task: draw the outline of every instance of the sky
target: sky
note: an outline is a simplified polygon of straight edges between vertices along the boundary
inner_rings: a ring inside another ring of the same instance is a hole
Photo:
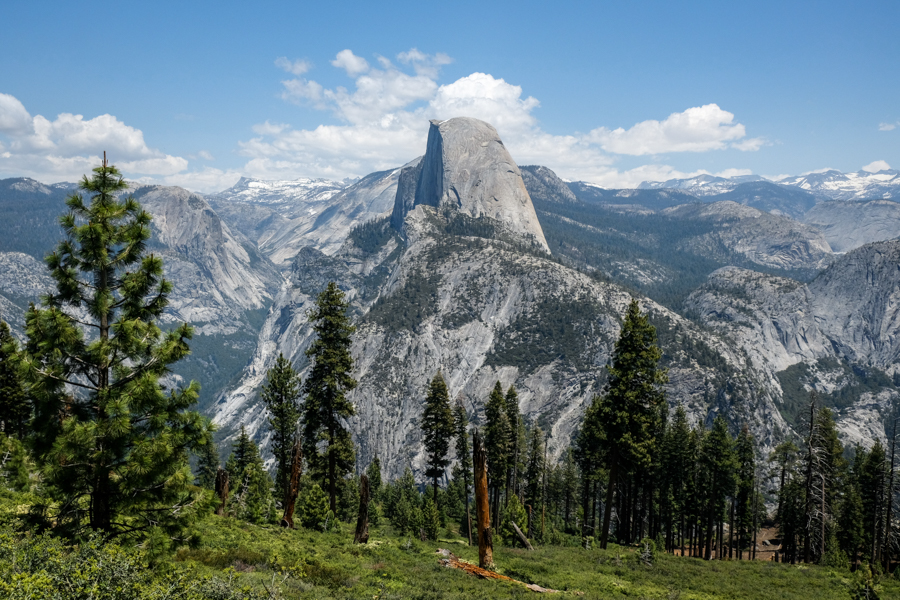
[[[468,115],[494,124],[516,163],[547,165],[562,177],[617,188],[705,173],[728,176],[753,173],[772,178],[832,168],[845,172],[900,167],[900,2],[548,2],[177,2],[60,2],[7,0],[0,9],[5,24],[0,39],[0,178],[27,176],[46,183],[77,180],[98,163],[104,151],[129,179],[210,192],[226,189],[243,176],[265,179],[350,178],[397,167],[424,153],[429,121]]]

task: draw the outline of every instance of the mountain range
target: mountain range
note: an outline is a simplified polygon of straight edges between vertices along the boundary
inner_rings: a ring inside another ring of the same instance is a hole
[[[424,155],[396,168],[346,182],[309,179],[269,182],[244,178],[230,189],[204,197],[176,187],[140,186],[131,192],[154,215],[152,249],[162,254],[175,289],[165,322],[188,321],[196,325],[192,356],[177,367],[176,377],[202,382],[201,407],[221,426],[220,437],[227,441],[242,423],[265,445],[265,414],[256,394],[280,351],[304,374],[311,331],[306,315],[320,289],[333,280],[347,293],[357,330],[352,348],[360,384],[352,396],[358,412],[349,422],[363,467],[377,453],[390,476],[422,467],[419,421],[426,384],[439,368],[475,423],[483,421],[483,403],[495,380],[518,388],[522,413],[551,433],[550,447],[556,456],[568,447],[586,404],[601,389],[624,307],[636,295],[656,326],[670,380],[667,389],[670,405],[683,404],[693,423],[707,423],[721,413],[735,430],[746,424],[755,435],[761,454],[802,429],[801,407],[812,389],[834,410],[844,440],[869,445],[884,435],[884,422],[896,414],[900,396],[898,359],[900,219],[898,172],[821,173],[774,182],[751,176],[727,179],[708,176],[641,185],[633,190],[608,190],[583,182],[565,182],[544,166],[517,166],[492,126],[471,118],[432,122]],[[39,261],[61,236],[56,222],[72,184],[44,185],[29,179],[0,180],[0,314],[21,337],[23,309],[53,284]]]

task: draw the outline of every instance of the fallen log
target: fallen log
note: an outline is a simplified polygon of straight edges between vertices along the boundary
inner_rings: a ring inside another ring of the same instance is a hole
[[[559,593],[561,591],[542,587],[536,584],[528,584],[511,578],[460,559],[446,549],[438,549],[436,553],[446,558],[440,559],[439,563],[446,567],[462,570],[472,575],[487,579],[492,579],[511,582],[521,585],[532,591],[540,593]]]

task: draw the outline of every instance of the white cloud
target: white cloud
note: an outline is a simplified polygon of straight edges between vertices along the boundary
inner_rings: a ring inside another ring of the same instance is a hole
[[[883,122],[879,124],[878,130],[882,131],[891,131],[900,126],[900,121],[892,123]]]
[[[891,168],[887,162],[883,160],[877,160],[867,165],[862,167],[862,170],[872,173],[876,173],[883,170],[890,170]]]
[[[447,55],[443,53],[438,53],[434,55],[429,55],[422,52],[415,48],[410,49],[412,50],[398,54],[397,58],[401,63],[411,65],[417,74],[423,76],[431,78],[436,78],[439,72],[441,66],[452,63],[452,59]]]
[[[0,174],[11,176],[28,176],[42,181],[51,182],[64,180],[75,181],[99,164],[104,150],[112,163],[117,165],[129,179],[142,175],[161,177],[170,176],[187,170],[188,162],[185,158],[166,154],[147,145],[141,131],[122,122],[107,113],[86,120],[82,115],[62,113],[52,120],[40,115],[31,116],[19,100],[9,94],[0,94],[0,134],[7,138],[1,142],[5,150],[0,156]]]
[[[746,135],[744,124],[734,123],[734,115],[715,104],[709,104],[704,106],[690,108],[680,113],[673,113],[663,121],[649,120],[638,123],[627,130],[620,128],[613,130],[602,127],[591,131],[590,137],[605,150],[618,154],[639,155],[658,154],[672,152],[699,152],[724,149]],[[758,149],[761,142],[752,142],[749,146],[741,149]]]
[[[275,65],[287,72],[291,73],[298,76],[302,75],[310,70],[312,66],[310,62],[304,59],[299,59],[292,61],[284,57],[278,57],[275,61]]]
[[[341,51],[337,54],[335,59],[331,62],[332,66],[340,68],[345,70],[348,76],[354,77],[368,70],[369,66],[367,62],[364,58],[354,55],[350,49],[346,49]]]
[[[215,160],[214,159],[213,155],[209,152],[205,150],[200,150],[197,154],[198,157],[204,160],[211,161]]]
[[[715,176],[726,178],[741,176],[745,176],[753,174],[751,170],[745,169],[730,168],[714,173]]]

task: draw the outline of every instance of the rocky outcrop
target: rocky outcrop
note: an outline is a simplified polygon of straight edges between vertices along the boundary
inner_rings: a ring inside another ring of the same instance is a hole
[[[537,201],[564,203],[576,203],[578,199],[569,186],[550,169],[546,167],[530,165],[532,166],[521,166],[520,171],[526,188],[532,200]]]
[[[398,188],[392,219],[394,225],[401,223],[415,206],[424,205],[448,210],[475,218],[488,218],[498,223],[505,233],[525,238],[549,252],[541,227],[518,168],[493,127],[487,123],[473,118],[459,117],[444,121],[431,121],[425,155],[416,174],[410,170],[403,180],[405,186]],[[415,178],[415,193],[409,188]]]
[[[821,202],[806,213],[803,218],[804,222],[821,230],[835,252],[847,252],[868,243],[895,239],[900,237],[900,203],[889,200],[863,201],[833,201]]]

